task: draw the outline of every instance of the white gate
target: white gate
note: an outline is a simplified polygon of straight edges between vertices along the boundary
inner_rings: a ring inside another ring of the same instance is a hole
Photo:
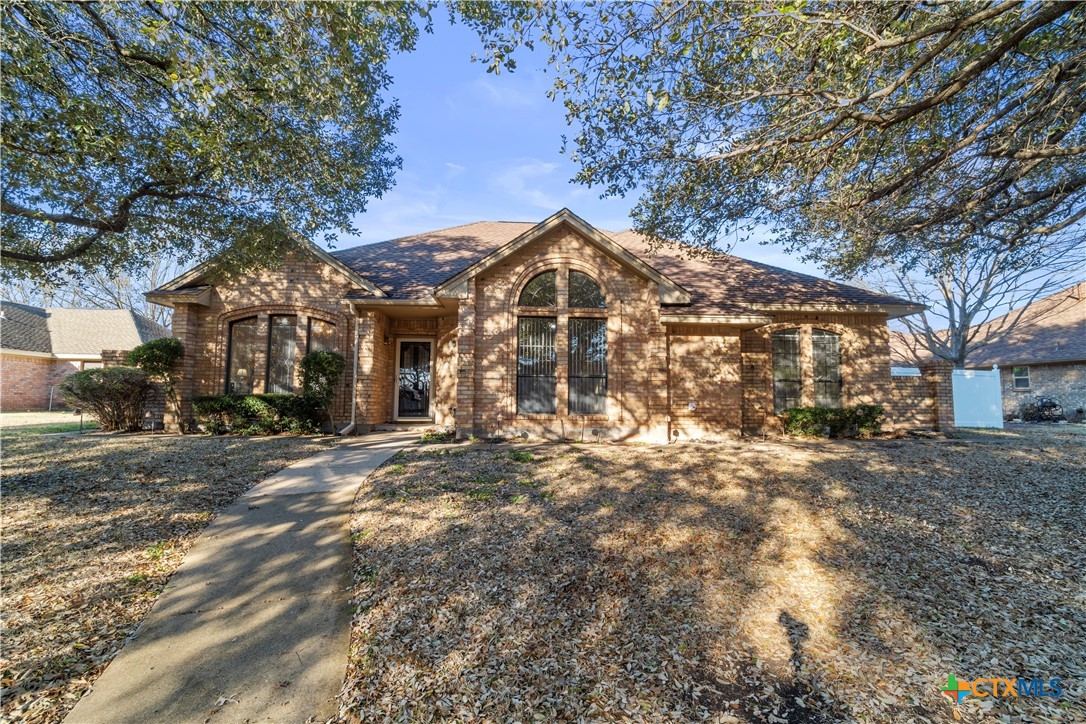
[[[952,370],[952,387],[955,423],[955,427],[994,428],[1003,428],[1003,410],[1001,396],[1000,368],[995,367],[991,370]]]

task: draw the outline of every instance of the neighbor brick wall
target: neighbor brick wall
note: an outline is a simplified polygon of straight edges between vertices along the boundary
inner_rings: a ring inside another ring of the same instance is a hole
[[[1080,408],[1086,411],[1086,363],[1054,363],[1050,364],[1029,365],[1030,377],[1030,388],[1023,390],[1013,388],[1013,367],[1007,366],[1000,369],[1004,415],[1009,418],[1018,417],[1022,403],[1034,403],[1037,395],[1052,398],[1061,404],[1068,419],[1081,420],[1083,414],[1075,412]]]
[[[58,360],[53,358],[35,357],[7,354],[0,354],[0,410],[7,412],[16,411],[41,411],[49,409],[50,390],[67,376],[80,370],[82,365],[81,361]],[[67,408],[56,389],[53,400],[53,410]]]

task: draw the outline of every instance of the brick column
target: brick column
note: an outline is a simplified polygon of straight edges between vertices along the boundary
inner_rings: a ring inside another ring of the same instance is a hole
[[[475,341],[476,315],[475,280],[471,278],[468,282],[467,296],[459,301],[458,316],[457,361],[457,386],[455,416],[456,434],[458,438],[465,438],[475,433],[474,411],[475,389]]]
[[[954,411],[952,385],[952,378],[953,364],[945,359],[919,363],[922,378],[927,382],[933,405],[933,429],[940,431],[950,431],[954,429]]]
[[[167,431],[178,431],[182,422],[187,424],[192,422],[192,400],[194,396],[197,358],[199,354],[197,343],[197,323],[195,311],[192,305],[176,303],[172,317],[171,328],[173,336],[180,341],[184,349],[184,355],[178,363],[175,373],[177,379],[176,392],[180,408],[180,421],[170,401],[166,401],[163,423]]]

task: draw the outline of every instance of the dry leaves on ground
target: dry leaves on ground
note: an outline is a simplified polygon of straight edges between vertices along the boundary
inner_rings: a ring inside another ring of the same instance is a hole
[[[193,541],[214,515],[244,490],[280,468],[327,447],[324,440],[312,438],[271,438],[85,435],[81,436],[4,436],[3,445],[2,541],[3,545],[3,610],[2,694],[4,719],[38,722],[59,722],[110,660],[142,619]]]
[[[1086,495],[1086,436],[1054,428],[984,441],[771,442],[653,447],[543,445],[531,448],[473,446],[407,450],[376,474],[359,493],[352,522],[356,564],[355,616],[349,674],[341,699],[343,721],[395,719],[508,721],[599,719],[750,721],[948,721],[953,707],[939,691],[948,677],[1060,676],[1065,689],[1062,699],[968,697],[957,710],[964,720],[1065,721],[1085,718],[1086,548],[1082,534]]]

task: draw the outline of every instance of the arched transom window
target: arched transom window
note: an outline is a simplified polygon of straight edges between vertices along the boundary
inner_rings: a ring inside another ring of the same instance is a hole
[[[557,307],[557,273],[553,271],[546,271],[532,278],[524,287],[520,295],[518,304],[522,306],[545,307]]]

